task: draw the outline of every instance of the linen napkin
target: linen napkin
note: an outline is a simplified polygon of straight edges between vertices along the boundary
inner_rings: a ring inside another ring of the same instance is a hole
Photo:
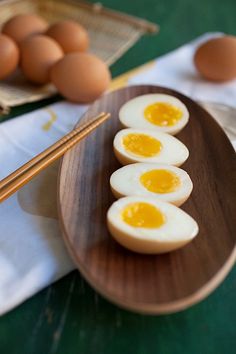
[[[202,78],[197,72],[192,59],[196,48],[203,42],[211,38],[222,36],[222,33],[207,33],[189,43],[184,45],[173,51],[156,59],[153,67],[141,73],[130,79],[130,84],[148,83],[149,84],[159,85],[175,89],[195,99],[220,103],[236,106],[236,80],[221,84],[208,81]]]
[[[35,178],[14,195],[0,205],[0,314],[5,313],[45,287],[63,276],[72,270],[74,266],[65,248],[58,225],[56,209],[56,186],[57,164],[54,164]],[[0,124],[0,179],[4,177],[57,140],[71,129],[88,107],[65,102],[61,102],[35,111],[4,123]],[[148,83],[171,87],[196,99],[213,101],[236,106],[236,81],[226,84],[213,84],[206,82],[198,77],[192,64],[192,56],[196,45],[210,37],[220,35],[215,33],[202,36],[196,40],[156,60],[155,65],[150,69],[131,78],[128,84]]]
[[[11,309],[36,293],[47,285],[58,279],[72,270],[74,266],[68,255],[63,242],[57,220],[56,205],[56,187],[57,163],[41,173],[28,184],[0,205],[0,315]],[[64,102],[60,102],[35,111],[4,123],[0,124],[0,180],[70,131],[87,107]]]

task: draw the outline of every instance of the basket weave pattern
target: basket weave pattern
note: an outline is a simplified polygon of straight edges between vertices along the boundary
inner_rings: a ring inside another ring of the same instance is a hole
[[[14,0],[0,2],[0,26],[8,19],[14,15],[22,13],[36,13],[43,17],[50,23],[66,19],[72,19],[79,22],[88,30],[90,41],[90,52],[95,54],[103,60],[109,65],[113,64],[120,57],[138,40],[143,33],[148,31],[148,26],[155,26],[145,22],[143,26],[142,20],[137,19],[129,20],[125,14],[122,19],[122,14],[111,13],[107,10],[102,11],[99,5],[92,5],[77,1],[56,0]],[[56,92],[52,85],[40,86],[35,86],[27,82],[19,70],[13,76],[4,81],[0,82],[0,105],[4,110],[9,107],[42,99],[50,96]],[[147,28],[144,27],[147,23]]]

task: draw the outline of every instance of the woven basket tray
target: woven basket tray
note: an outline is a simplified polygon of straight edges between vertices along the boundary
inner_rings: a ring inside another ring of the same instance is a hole
[[[88,30],[90,39],[90,51],[98,56],[102,59],[109,65],[113,63],[127,51],[140,37],[143,33],[156,33],[159,26],[141,19],[130,16],[104,8],[101,4],[91,4],[83,1],[63,0],[10,0],[0,2],[0,26],[9,18],[16,14],[23,13],[36,13],[42,16],[50,23],[60,20],[67,19],[72,19],[78,21]],[[6,80],[0,82],[0,105],[3,111],[8,112],[10,107],[42,99],[50,96],[56,93],[55,89],[52,85],[36,86],[29,84],[24,78],[19,69],[14,75]]]

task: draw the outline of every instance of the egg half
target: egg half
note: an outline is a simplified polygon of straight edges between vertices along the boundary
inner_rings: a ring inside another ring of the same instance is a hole
[[[113,144],[115,154],[120,163],[124,165],[137,162],[162,163],[179,166],[185,162],[189,155],[189,152],[186,146],[176,138],[168,134],[155,131],[128,128],[119,131],[115,136]]]
[[[167,133],[174,135],[178,133],[187,123],[189,118],[189,113],[185,105],[180,100],[173,96],[164,94],[148,94],[139,96],[130,100],[122,106],[119,112],[119,117],[123,126],[127,127],[145,129],[150,129]]]
[[[115,171],[110,178],[110,184],[113,195],[117,198],[120,198],[126,196],[147,196],[171,203],[177,206],[179,206],[185,202],[191,194],[193,187],[192,182],[187,172],[177,167],[164,164],[135,163],[123,167]]]
[[[169,252],[177,249],[189,243],[198,233],[198,226],[195,220],[185,212],[179,208],[173,205],[151,197],[145,197],[129,196],[120,199],[112,204],[107,213],[107,220],[108,228],[111,234],[118,243],[130,250],[138,253],[155,254]]]

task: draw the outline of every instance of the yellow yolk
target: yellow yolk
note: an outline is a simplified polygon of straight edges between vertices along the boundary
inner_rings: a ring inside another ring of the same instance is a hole
[[[151,157],[156,155],[160,153],[162,146],[161,142],[154,138],[150,136],[143,134],[133,133],[127,135],[123,137],[123,144],[126,151],[135,155],[143,157]]]
[[[144,117],[150,122],[155,125],[163,127],[168,126],[172,126],[176,124],[182,117],[183,113],[182,112],[179,108],[172,105],[168,103],[162,102],[157,102],[146,107],[144,111]]]
[[[127,223],[129,225],[134,227],[153,228],[157,228],[161,226],[165,223],[165,217],[161,212],[161,211],[154,206],[150,204],[143,202],[138,202],[127,205],[123,210],[122,213],[122,217],[123,221]]]
[[[147,172],[146,172],[140,176],[140,181],[145,188],[151,192],[158,193],[170,193],[175,191],[180,187],[181,183],[180,178],[174,173],[170,171],[162,169],[158,170],[151,170]]]

